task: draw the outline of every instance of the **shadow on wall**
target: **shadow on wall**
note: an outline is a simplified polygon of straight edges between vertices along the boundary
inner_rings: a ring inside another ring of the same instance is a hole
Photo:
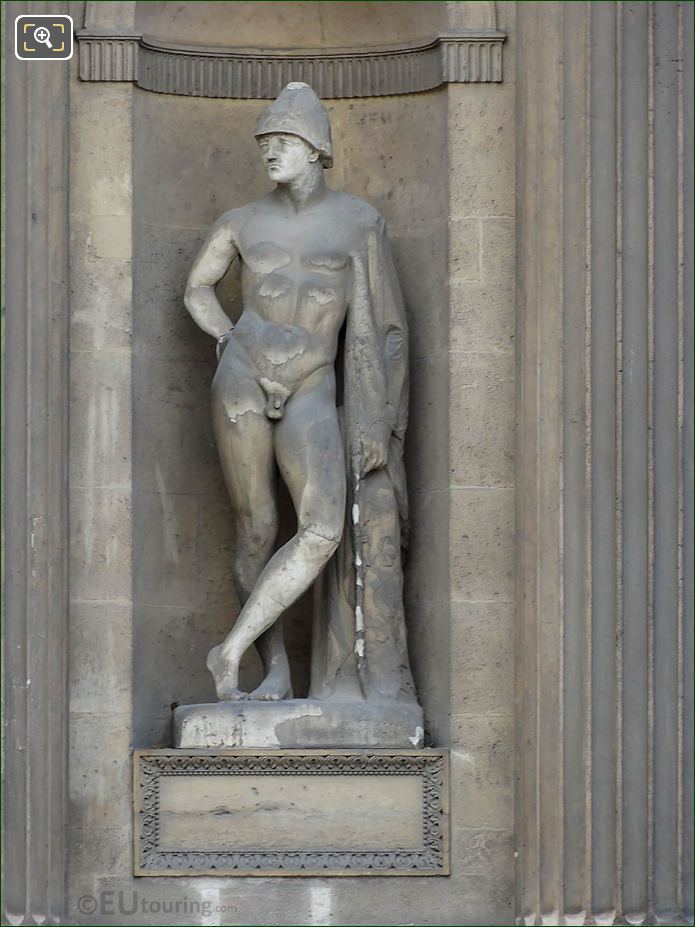
[[[204,664],[207,651],[227,633],[239,609],[231,578],[233,522],[211,429],[208,394],[215,366],[214,342],[191,321],[182,301],[186,277],[207,228],[221,213],[263,195],[270,188],[258,156],[252,129],[266,101],[200,99],[134,90],[134,409],[134,718],[135,746],[152,746],[168,742],[171,705],[215,700],[213,681]],[[414,95],[325,102],[332,122],[335,162],[327,183],[369,200],[386,218],[409,315],[411,334],[411,420],[406,451],[413,534],[407,564],[406,602],[413,668],[430,731],[438,745],[446,745],[448,692],[448,502],[448,396],[446,270],[447,241],[446,96],[441,90]],[[439,30],[440,3],[399,4],[397,16],[389,3],[282,3],[243,3],[138,3],[138,31],[163,39],[188,43],[310,47],[365,44],[376,35],[389,35],[389,41],[429,38]],[[297,695],[305,695],[308,679],[311,602],[308,594],[284,618]],[[217,291],[233,319],[240,313],[240,291],[234,266]],[[242,670],[242,688],[252,689],[260,679],[260,661],[249,651]],[[286,501],[284,532],[293,531],[292,511]]]

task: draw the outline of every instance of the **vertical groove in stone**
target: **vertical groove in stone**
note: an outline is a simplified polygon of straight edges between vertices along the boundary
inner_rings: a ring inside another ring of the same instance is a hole
[[[677,11],[678,22],[677,55],[679,64],[677,78],[677,150],[676,154],[677,168],[677,252],[676,263],[678,308],[677,313],[678,364],[677,379],[677,423],[678,433],[676,466],[677,476],[677,499],[678,511],[677,544],[678,594],[677,611],[677,659],[678,663],[677,682],[677,814],[678,827],[676,879],[676,893],[678,910],[683,911],[682,875],[683,855],[683,769],[684,765],[683,748],[683,677],[686,658],[683,648],[683,621],[684,611],[683,588],[683,524],[684,520],[683,501],[684,489],[682,481],[681,462],[684,450],[682,441],[684,426],[683,391],[684,360],[683,331],[683,316],[685,297],[683,290],[683,211],[685,205],[683,201],[683,108],[684,102],[683,71],[684,65],[683,4],[678,2]]]
[[[586,908],[586,786],[587,782],[586,727],[586,673],[588,578],[587,545],[589,500],[587,482],[586,381],[586,191],[588,182],[586,132],[587,117],[586,72],[587,4],[577,3],[564,6],[563,51],[563,245],[564,289],[562,303],[563,399],[563,555],[564,613],[562,671],[563,825],[563,912],[576,916]]]
[[[563,784],[562,752],[557,748],[563,741],[562,692],[562,620],[564,613],[562,578],[563,561],[562,504],[562,323],[557,307],[562,305],[562,276],[552,270],[562,266],[563,211],[564,197],[562,170],[563,154],[561,120],[564,80],[562,68],[564,4],[560,4],[546,32],[547,41],[540,62],[540,80],[552,117],[541,119],[537,142],[543,155],[542,177],[535,206],[538,218],[538,333],[545,355],[538,371],[538,452],[549,459],[550,465],[542,468],[543,476],[538,485],[538,636],[537,661],[539,710],[538,727],[538,784],[540,913],[542,917],[552,917],[562,908]],[[549,7],[555,3],[544,6],[542,16]]]
[[[591,912],[603,915],[616,907],[615,887],[616,877],[616,651],[616,388],[616,208],[617,187],[616,166],[616,11],[612,4],[591,4],[591,378],[591,441],[592,461],[591,534],[592,618],[591,654],[592,696],[592,808],[591,819],[592,845],[592,875]]]
[[[48,724],[46,737],[48,809],[47,828],[51,835],[48,846],[47,903],[46,912],[49,923],[63,921],[65,912],[67,795],[68,791],[68,742],[69,596],[69,359],[69,151],[69,77],[56,79],[51,71],[51,112],[61,114],[63,126],[59,131],[50,126],[48,148],[47,196],[50,203],[48,240],[53,251],[47,277],[50,308],[48,326],[49,381],[46,395],[48,410],[49,471],[47,509],[52,509],[49,526],[46,665],[47,676],[42,697],[47,707]]]
[[[538,252],[537,227],[534,219],[540,176],[528,154],[538,133],[539,59],[533,53],[533,40],[540,18],[537,3],[519,7],[517,39],[520,51],[516,96],[519,154],[517,174],[517,281],[518,293],[516,322],[518,359],[517,366],[517,446],[516,463],[519,482],[527,491],[515,492],[516,518],[520,540],[517,550],[516,578],[519,613],[516,636],[517,669],[516,680],[519,709],[515,721],[515,733],[518,750],[515,809],[517,840],[517,911],[522,923],[532,923],[539,908],[538,866],[539,862],[537,777],[538,728],[537,653],[537,576],[538,542],[535,526],[537,519],[537,484],[529,475],[538,473],[538,422],[535,413],[538,392],[537,349],[537,328],[535,323],[537,275],[530,264]]]
[[[519,77],[520,158],[518,239],[519,300],[518,317],[520,362],[518,475],[524,490],[516,495],[518,501],[520,637],[519,698],[524,711],[518,720],[517,735],[522,746],[519,797],[519,834],[520,870],[523,881],[520,909],[523,917],[556,918],[563,905],[563,753],[557,746],[562,743],[562,629],[563,599],[562,576],[562,320],[557,308],[562,305],[562,275],[557,272],[563,257],[563,139],[561,123],[563,92],[562,68],[564,4],[532,4],[519,7],[520,72]],[[544,35],[544,55],[536,55],[537,35]]]
[[[5,703],[4,724],[4,753],[5,773],[3,781],[5,851],[2,855],[3,881],[3,920],[7,923],[21,923],[25,916],[27,891],[27,824],[28,802],[26,773],[27,741],[27,691],[23,683],[27,676],[25,620],[27,597],[28,510],[25,486],[27,467],[27,331],[26,316],[28,273],[26,248],[28,180],[26,168],[28,130],[27,88],[20,62],[14,59],[13,49],[7,47],[6,121],[13,129],[6,135],[7,173],[6,196],[7,216],[17,218],[6,223],[6,267],[14,269],[5,281],[6,322],[3,364],[4,383],[13,383],[11,396],[6,392],[4,431],[5,464],[3,473],[5,537],[14,539],[5,545],[3,686]],[[10,46],[14,16],[26,10],[12,10],[13,4],[2,4],[4,34]]]
[[[676,50],[678,46],[678,9],[674,3],[655,4],[654,13],[654,409],[654,849],[654,908],[658,915],[677,911],[678,827],[678,597],[679,587],[678,552],[678,357],[678,78]]]
[[[47,422],[44,417],[48,408],[49,362],[45,320],[38,301],[51,290],[45,263],[49,252],[48,227],[50,206],[48,166],[44,139],[33,138],[27,150],[27,173],[30,181],[25,214],[32,217],[28,239],[29,269],[27,316],[29,353],[40,374],[28,378],[28,439],[29,447],[27,476],[30,501],[28,515],[30,576],[39,572],[37,568],[48,556],[47,524],[41,514],[46,511],[49,475],[47,460],[41,454]],[[45,624],[49,608],[46,579],[37,583],[28,578],[26,624],[27,646],[27,693],[27,721],[28,747],[32,754],[46,748],[44,737],[49,733],[44,691],[38,680],[46,680],[48,670],[46,649],[48,629]],[[48,870],[48,846],[40,825],[49,819],[49,792],[45,768],[37,755],[31,757],[27,765],[27,782],[30,799],[28,822],[28,869],[27,890],[29,911],[35,918],[45,913],[47,904],[45,874]],[[40,72],[32,70],[27,76],[29,121],[33,125],[39,117],[41,95],[46,89]]]
[[[647,504],[648,544],[648,588],[647,611],[648,657],[647,696],[648,706],[647,775],[647,830],[646,835],[648,870],[647,883],[647,910],[649,919],[653,915],[654,895],[654,835],[655,829],[654,806],[654,579],[655,550],[654,545],[654,321],[655,317],[654,304],[654,5],[654,0],[647,1],[648,30],[647,45],[648,51],[647,66],[648,104],[648,135],[647,148],[648,158],[647,181],[648,210],[647,303],[647,378],[648,398],[647,421],[648,457],[648,500]]]
[[[623,300],[622,254],[623,248],[622,205],[623,191],[622,137],[623,104],[622,81],[623,27],[622,1],[615,5],[616,59],[615,72],[615,123],[616,147],[613,160],[616,174],[615,209],[614,213],[616,233],[615,251],[616,295],[616,338],[614,351],[616,440],[615,447],[615,475],[616,545],[615,554],[616,646],[615,650],[616,664],[615,690],[616,694],[616,795],[615,814],[616,840],[614,864],[616,881],[615,894],[616,911],[623,912],[622,846],[623,842],[623,719],[622,702],[623,680],[623,632],[624,610],[622,583],[623,567],[623,495],[622,484],[623,462],[623,407],[622,386]]]
[[[622,523],[623,557],[622,588],[623,618],[622,692],[622,888],[624,913],[637,919],[646,915],[648,906],[648,708],[648,472],[648,192],[647,188],[648,166],[648,9],[646,3],[622,4],[622,102],[622,349]]]
[[[682,723],[683,740],[682,807],[683,826],[681,875],[682,889],[682,903],[686,921],[693,919],[693,855],[694,851],[693,830],[694,815],[693,800],[695,785],[693,778],[693,732],[695,725],[693,706],[693,536],[694,484],[693,463],[693,346],[694,342],[693,319],[695,312],[693,301],[693,172],[693,5],[685,2],[682,6],[683,67],[682,84],[682,140],[681,161],[683,214],[682,245],[682,291],[684,303],[682,315],[683,385],[682,406],[683,414],[682,453],[680,465],[683,490],[682,607],[683,710]]]

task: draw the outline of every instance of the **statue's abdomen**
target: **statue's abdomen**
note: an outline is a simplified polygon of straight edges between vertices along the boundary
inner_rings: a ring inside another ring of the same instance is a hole
[[[272,375],[292,389],[315,370],[335,360],[338,334],[345,318],[349,280],[348,258],[333,254],[302,255],[292,256],[275,245],[260,243],[242,257],[242,286],[244,311],[237,326],[237,335],[265,377]]]

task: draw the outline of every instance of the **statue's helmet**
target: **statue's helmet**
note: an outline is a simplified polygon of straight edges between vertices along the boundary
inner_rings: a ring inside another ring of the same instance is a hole
[[[272,133],[287,133],[299,136],[319,151],[321,164],[325,168],[330,168],[333,164],[330,122],[326,111],[315,91],[308,84],[301,82],[290,82],[280,93],[274,102],[263,111],[258,120],[254,134],[257,138]]]

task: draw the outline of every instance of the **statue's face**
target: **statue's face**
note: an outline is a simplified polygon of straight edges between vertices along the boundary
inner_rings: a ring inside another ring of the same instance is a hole
[[[270,133],[259,137],[258,142],[266,170],[270,179],[277,183],[289,183],[300,178],[308,169],[310,165],[318,160],[319,152],[299,136],[287,133]]]

